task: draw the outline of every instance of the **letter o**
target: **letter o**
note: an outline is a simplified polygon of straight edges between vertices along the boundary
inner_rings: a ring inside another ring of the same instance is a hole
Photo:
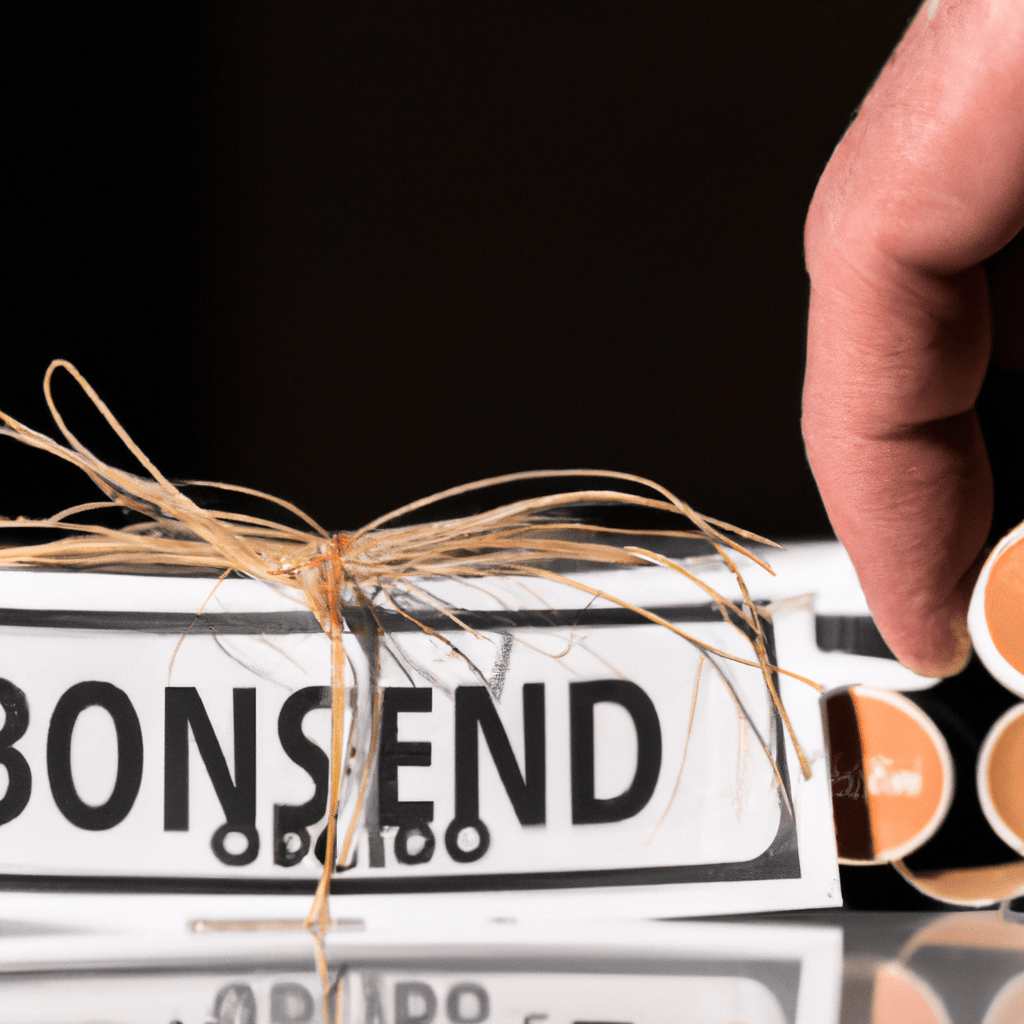
[[[397,860],[404,864],[416,864],[430,862],[435,849],[435,837],[429,825],[425,822],[417,822],[401,826],[396,834],[394,842],[394,853]],[[420,836],[423,841],[423,846],[416,853],[410,853],[408,848],[409,840],[414,836]]]
[[[229,866],[243,866],[253,862],[258,856],[260,845],[259,835],[254,825],[243,823],[236,823],[226,822],[213,832],[211,840],[211,849],[221,862]],[[236,833],[242,835],[246,841],[246,849],[236,854],[232,853],[227,850],[225,843],[227,836]]]
[[[58,808],[70,823],[83,830],[98,831],[109,829],[121,822],[131,810],[141,785],[143,765],[143,738],[138,718],[126,693],[108,682],[89,681],[74,685],[59,699],[51,717],[47,740],[47,768],[52,795]],[[79,796],[75,786],[71,766],[71,740],[74,727],[81,712],[92,705],[102,707],[110,716],[115,728],[118,750],[117,769],[114,786],[110,796],[104,804],[97,806],[86,804]]]
[[[487,992],[479,985],[472,983],[461,983],[452,987],[447,997],[446,1006],[448,1018],[453,1024],[481,1024],[489,1015],[489,998]],[[472,996],[476,1002],[476,1014],[471,1016],[462,1016],[461,1011],[461,997],[465,995]]]
[[[315,1007],[313,999],[306,988],[296,982],[283,982],[273,985],[270,994],[270,1024],[303,1024],[312,1018]]]
[[[214,1005],[214,1013],[216,1024],[255,1024],[257,1017],[257,1007],[254,993],[250,985],[235,983],[224,986],[217,995]]]
[[[484,856],[490,846],[490,833],[483,821],[479,819],[473,820],[464,820],[454,819],[446,829],[445,838],[446,849],[453,860],[460,863],[467,863],[475,861]],[[478,841],[477,845],[468,851],[461,848],[458,842],[460,832],[467,828],[476,832]]]

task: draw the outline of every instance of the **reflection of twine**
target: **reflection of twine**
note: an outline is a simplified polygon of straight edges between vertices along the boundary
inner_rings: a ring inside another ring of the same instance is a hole
[[[788,730],[805,778],[811,771],[776,689],[776,672],[820,688],[805,678],[776,668],[768,660],[764,617],[753,602],[734,558],[737,553],[772,571],[737,539],[771,544],[763,538],[698,513],[661,485],[637,475],[609,471],[567,470],[514,473],[462,485],[410,503],[349,534],[331,534],[293,504],[252,488],[197,481],[185,483],[267,500],[299,519],[301,529],[268,518],[202,508],[157,470],[74,366],[58,359],[46,371],[43,394],[66,446],[0,412],[0,432],[83,469],[106,499],[77,505],[44,520],[2,520],[0,526],[63,532],[58,540],[0,549],[0,566],[105,570],[114,567],[193,567],[217,569],[222,582],[231,572],[300,590],[331,643],[332,730],[325,865],[308,925],[321,938],[331,926],[326,899],[334,866],[347,863],[372,765],[381,707],[378,689],[381,649],[411,678],[413,673],[446,690],[448,686],[423,663],[410,658],[381,625],[381,611],[397,614],[460,660],[484,686],[490,682],[456,644],[422,621],[432,613],[447,621],[446,629],[490,640],[461,619],[459,610],[415,582],[424,578],[463,580],[501,576],[527,577],[556,583],[634,612],[638,619],[661,626],[700,650],[739,705],[738,697],[714,657],[759,670],[773,704]],[[750,645],[752,656],[745,659],[705,643],[654,612],[549,568],[565,561],[602,565],[658,565],[698,586]],[[511,502],[474,515],[412,525],[394,525],[398,519],[447,499],[506,484],[576,478],[602,479],[641,488],[648,496],[609,488],[571,491]],[[69,373],[148,475],[143,476],[118,469],[99,459],[68,429],[51,395],[51,381],[58,367]],[[742,596],[739,605],[725,598],[687,568],[646,547],[614,542],[624,533],[640,541],[646,536],[701,538],[731,572]],[[690,527],[682,530],[614,530],[558,519],[594,503],[680,515]],[[365,647],[369,669],[347,685],[343,635],[347,625]],[[80,515],[111,509],[137,512],[141,520],[119,530],[79,519]],[[502,639],[491,689],[499,697],[513,638]],[[341,807],[352,807],[338,844]],[[778,778],[780,772],[763,739],[758,736]],[[346,704],[353,711],[347,737],[344,724]]]
[[[831,775],[833,798],[846,798],[862,800],[866,799],[864,788],[864,775],[860,765],[845,772],[840,772],[837,767],[833,766]],[[845,789],[839,790],[837,783],[845,783]]]

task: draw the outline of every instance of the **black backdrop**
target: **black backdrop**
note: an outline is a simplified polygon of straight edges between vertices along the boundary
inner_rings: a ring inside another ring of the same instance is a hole
[[[423,493],[476,477],[518,469],[581,466],[624,469],[656,477],[705,512],[779,537],[824,534],[829,528],[804,459],[798,425],[806,293],[801,251],[802,216],[824,162],[913,11],[913,0],[826,0],[728,5],[649,0],[645,3],[451,4],[391,3],[34,5],[8,26],[12,187],[8,249],[14,258],[6,315],[0,408],[44,426],[39,384],[47,361],[61,355],[75,360],[166,473],[246,483],[288,496],[333,528],[349,527]],[[0,514],[45,513],[90,493],[88,483],[5,441],[0,453]],[[117,452],[66,388],[59,390],[77,422],[103,454]]]

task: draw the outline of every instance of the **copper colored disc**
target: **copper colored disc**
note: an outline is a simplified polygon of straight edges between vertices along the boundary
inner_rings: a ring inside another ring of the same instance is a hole
[[[899,693],[855,687],[827,698],[834,813],[840,859],[848,863],[883,863],[901,859],[921,846],[935,833],[948,811],[953,794],[953,765],[949,750],[935,724],[915,705]]]
[[[1004,659],[1019,672],[1024,673],[1024,539],[1008,547],[993,564],[985,588],[985,616],[989,634],[995,646]]]
[[[993,829],[1011,848],[1024,855],[1024,704],[1018,704],[1008,710],[993,726],[982,747],[978,761],[977,783],[982,808]]]

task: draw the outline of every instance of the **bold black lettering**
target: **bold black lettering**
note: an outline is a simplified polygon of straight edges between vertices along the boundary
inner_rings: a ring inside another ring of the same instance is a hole
[[[314,854],[321,864],[324,864],[326,856],[327,829],[326,825],[321,831],[314,845]],[[353,843],[350,861],[346,864],[336,864],[335,871],[340,873],[358,866],[358,846]],[[337,832],[335,840],[335,852],[337,853],[339,844],[342,842],[343,832]]]
[[[89,681],[74,685],[61,696],[51,717],[47,740],[47,768],[52,795],[57,806],[68,821],[82,829],[95,831],[106,830],[120,823],[131,810],[141,785],[143,766],[143,739],[139,720],[126,693],[108,682]],[[90,706],[101,706],[110,716],[115,728],[118,753],[116,777],[111,795],[103,805],[93,807],[82,801],[76,790],[71,767],[71,742],[73,730],[80,713]]]
[[[312,1019],[314,1008],[313,998],[305,987],[295,982],[281,982],[273,985],[270,992],[270,1024],[304,1024]]]
[[[474,820],[454,818],[445,831],[445,845],[450,857],[459,863],[468,863],[480,859],[487,852],[490,842],[490,833],[483,821],[478,818]]]
[[[624,820],[637,814],[647,804],[655,789],[660,771],[662,751],[661,732],[657,713],[648,695],[635,683],[617,679],[570,683],[570,740],[572,815],[573,824],[605,823]],[[623,793],[608,799],[597,799],[594,794],[594,705],[603,702],[616,703],[625,709],[632,718],[637,734],[637,767],[632,782]]]
[[[524,770],[521,774],[509,740],[487,688],[480,686],[459,686],[455,692],[455,816],[457,821],[472,822],[479,819],[479,786],[478,726],[482,731],[501,781],[521,825],[544,824],[546,817],[546,768],[544,683],[524,684],[522,692],[524,731]]]
[[[7,770],[7,789],[0,803],[0,826],[19,816],[29,801],[32,785],[31,770],[23,754],[13,748],[13,744],[20,740],[27,730],[29,722],[29,712],[27,698],[23,691],[8,680],[0,678],[0,705],[4,712],[4,723],[0,731],[0,762]]]
[[[430,1024],[436,1013],[437,1002],[435,994],[430,986],[422,982],[403,982],[395,984],[394,1003],[395,1024]]]
[[[397,738],[397,717],[399,713],[430,712],[432,708],[432,690],[427,688],[386,687],[383,691],[383,703],[380,727],[380,748],[378,760],[379,824],[385,826],[425,823],[433,820],[434,810],[433,801],[398,801],[398,766],[429,766],[431,762],[431,744],[427,742],[399,742]]]
[[[434,853],[436,841],[432,830],[425,821],[401,826],[396,834],[394,842],[394,853],[396,858],[400,863],[409,864],[416,864],[429,862]],[[415,852],[409,852],[409,841],[414,837],[422,838],[422,846]]]
[[[498,774],[520,823],[524,825],[543,824],[546,818],[546,765],[544,683],[524,684],[522,693],[524,732],[524,773],[520,773],[516,759],[488,689],[481,686],[461,686],[457,688],[455,700],[455,817],[446,829],[445,842],[449,855],[459,863],[479,860],[489,848],[490,833],[479,815],[479,766],[478,731],[482,730]],[[476,842],[468,847],[460,843],[460,833],[475,832]]]
[[[307,827],[319,821],[326,813],[329,779],[329,759],[327,754],[303,733],[302,726],[305,715],[316,708],[329,708],[331,704],[331,690],[326,685],[302,688],[290,695],[283,704],[278,721],[278,734],[283,751],[311,777],[315,787],[313,796],[303,805],[274,805],[274,863],[284,866],[293,866],[301,861],[309,852],[310,838]]]
[[[235,866],[251,863],[258,856],[259,838],[255,826],[256,802],[256,701],[254,688],[237,688],[233,689],[234,745],[234,782],[231,777],[223,754],[198,691],[192,687],[168,687],[165,691],[165,725],[164,830],[183,830],[189,829],[189,758],[188,731],[191,726],[197,747],[227,820],[214,834],[211,843],[214,853],[223,863]],[[230,854],[223,845],[227,834],[241,833],[249,844],[243,853]]]
[[[452,987],[447,997],[446,1006],[448,1018],[453,1024],[481,1024],[489,1015],[489,998],[487,993],[480,985],[472,983],[461,983]],[[473,1007],[474,1012],[468,1014],[463,1012],[466,1008],[465,1002],[470,1002]],[[470,1000],[463,1000],[468,996]]]

